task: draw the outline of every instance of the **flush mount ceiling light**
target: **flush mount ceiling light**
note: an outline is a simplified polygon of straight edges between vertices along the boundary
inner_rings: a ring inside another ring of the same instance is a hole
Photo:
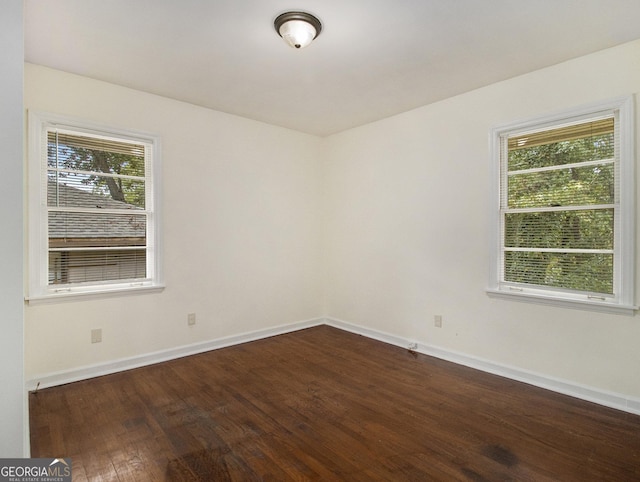
[[[292,47],[298,49],[305,47],[311,43],[320,33],[322,29],[322,25],[319,19],[309,13],[303,12],[287,12],[280,15],[275,19],[274,24],[275,29],[282,38]]]

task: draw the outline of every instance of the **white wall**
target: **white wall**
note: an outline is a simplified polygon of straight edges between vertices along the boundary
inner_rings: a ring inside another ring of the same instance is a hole
[[[22,457],[28,452],[27,441],[23,439],[24,434],[25,396],[23,377],[23,268],[22,264],[23,240],[22,180],[23,176],[23,109],[22,105],[23,87],[23,0],[3,1],[0,10],[0,64],[2,68],[0,79],[0,160],[3,182],[0,191],[0,219],[2,223],[2,234],[0,238],[0,263],[2,276],[0,276],[0,384],[0,458],[13,457]]]
[[[323,139],[36,66],[26,65],[25,107],[158,133],[163,137],[165,261],[167,289],[161,294],[31,306],[26,309],[26,379],[48,374],[327,315],[372,329],[513,367],[632,397],[640,397],[640,381],[636,374],[640,361],[640,318],[612,315],[491,299],[485,293],[488,271],[489,173],[488,132],[493,125],[640,91],[640,42],[634,42],[507,81]],[[90,329],[103,328],[103,343],[90,345]],[[186,324],[186,313],[197,312],[198,324],[190,329]],[[441,330],[432,326],[435,313],[444,316]]]
[[[488,280],[489,198],[489,129],[495,125],[631,93],[640,94],[640,40],[487,87],[328,138],[324,144],[326,213],[326,312],[330,317],[456,352],[606,391],[640,398],[640,348],[640,317],[604,314],[491,299],[484,292]],[[443,315],[443,328],[435,328],[433,319],[435,314]]]
[[[164,269],[166,288],[162,293],[28,306],[26,310],[26,380],[36,380],[40,375],[70,370],[310,319],[322,315],[321,286],[319,138],[62,72],[27,64],[25,70],[25,108],[78,117],[103,124],[160,134],[162,142],[163,185],[162,218],[164,233]],[[90,344],[90,332],[94,327],[103,329],[103,343]],[[192,327],[187,326],[187,313],[196,312],[198,322]]]

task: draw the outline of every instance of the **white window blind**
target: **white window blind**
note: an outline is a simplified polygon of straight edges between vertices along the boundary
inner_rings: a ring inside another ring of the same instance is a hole
[[[531,133],[503,135],[502,141],[506,154],[505,174],[501,184],[501,204],[502,226],[504,232],[503,271],[504,281],[564,289],[578,290],[608,295],[613,294],[614,272],[614,217],[618,205],[616,201],[616,141],[614,116]]]
[[[633,139],[631,103],[627,101],[615,101],[608,109],[601,106],[570,113],[494,129],[494,163],[498,166],[497,181],[498,210],[496,218],[497,232],[489,292],[577,302],[595,305],[622,306],[633,309],[633,182],[631,174],[633,167]]]
[[[154,170],[157,166],[158,139],[141,137],[136,133],[95,130],[79,122],[61,122],[53,116],[33,114],[30,118],[35,139],[31,148],[39,150],[38,162],[33,162],[30,170],[31,186],[33,205],[30,215],[32,249],[30,251],[30,298],[71,293],[92,293],[120,289],[159,286],[158,234]],[[36,202],[42,207],[38,210],[34,209]]]

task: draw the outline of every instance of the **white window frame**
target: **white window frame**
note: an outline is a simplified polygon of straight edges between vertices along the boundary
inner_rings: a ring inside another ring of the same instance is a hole
[[[488,296],[505,299],[604,312],[633,315],[638,308],[634,304],[635,258],[635,151],[634,98],[629,95],[553,114],[520,121],[494,127],[490,132],[491,172],[491,248],[489,285],[487,290]],[[500,191],[501,177],[506,170],[505,153],[501,152],[503,137],[540,129],[548,128],[607,114],[615,115],[616,132],[619,137],[619,155],[618,184],[619,204],[615,207],[614,226],[614,292],[612,296],[596,296],[581,292],[542,287],[529,287],[505,281],[503,274],[503,249],[504,239],[500,201]]]
[[[161,291],[164,287],[162,275],[161,228],[160,224],[161,149],[159,136],[138,131],[115,128],[75,118],[44,112],[28,111],[28,157],[27,161],[28,197],[28,278],[26,300],[31,304],[35,303],[68,300],[76,298],[101,297],[153,291]],[[47,132],[49,128],[65,129],[89,135],[105,136],[143,143],[151,147],[151,173],[147,174],[147,190],[146,209],[149,213],[147,236],[147,279],[139,281],[124,280],[61,286],[49,285],[48,274],[48,216],[46,187],[47,165]]]

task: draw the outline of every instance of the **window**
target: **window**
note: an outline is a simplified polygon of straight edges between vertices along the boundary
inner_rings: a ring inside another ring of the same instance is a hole
[[[29,150],[29,300],[52,299],[74,295],[109,293],[161,287],[159,245],[158,198],[159,142],[157,137],[133,132],[104,128],[50,114],[30,113]]]
[[[617,312],[633,313],[634,245],[633,103],[631,98],[624,98],[562,114],[496,128],[492,132],[493,193],[494,197],[494,240],[489,294],[529,301],[558,304]]]

